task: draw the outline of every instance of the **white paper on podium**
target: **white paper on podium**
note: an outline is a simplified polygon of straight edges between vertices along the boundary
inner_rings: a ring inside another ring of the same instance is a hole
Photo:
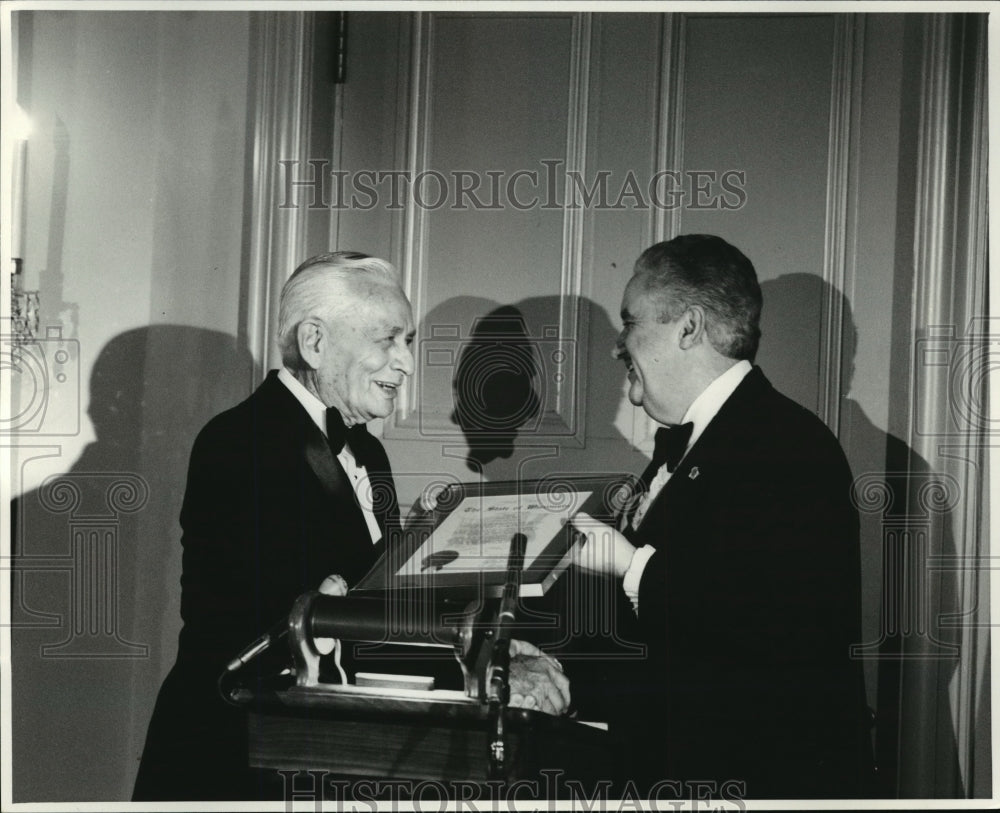
[[[467,497],[443,520],[430,537],[399,569],[397,576],[417,576],[427,572],[448,573],[505,572],[512,536],[517,532],[523,533],[527,539],[524,568],[528,569],[591,495],[592,490],[560,494],[559,511],[545,504],[532,494],[475,495]]]

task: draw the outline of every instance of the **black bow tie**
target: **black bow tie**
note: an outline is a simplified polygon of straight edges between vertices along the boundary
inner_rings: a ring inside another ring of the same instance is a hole
[[[335,457],[342,451],[346,441],[357,463],[361,466],[365,465],[364,459],[369,436],[366,424],[359,423],[349,427],[345,426],[341,413],[334,407],[329,407],[326,412],[327,441]]]
[[[668,472],[672,473],[676,468],[684,454],[693,430],[693,422],[684,424],[662,427],[655,432],[655,443],[652,461],[657,469],[666,462]]]

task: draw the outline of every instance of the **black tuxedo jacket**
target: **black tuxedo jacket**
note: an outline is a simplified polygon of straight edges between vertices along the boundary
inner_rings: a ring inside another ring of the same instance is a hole
[[[325,577],[336,572],[354,586],[376,561],[387,539],[399,528],[399,513],[389,462],[378,439],[363,438],[365,461],[372,484],[374,508],[384,536],[375,546],[352,486],[309,414],[273,372],[246,401],[212,419],[195,440],[181,515],[183,554],[181,614],[183,621],[176,664],[161,689],[150,725],[133,799],[229,799],[262,798],[272,794],[261,787],[262,775],[248,770],[244,713],[222,701],[215,683],[230,659],[285,615],[298,595],[317,588]]]
[[[858,519],[850,497],[852,474],[835,438],[816,416],[774,390],[759,368],[754,368],[720,409],[650,507],[638,530],[628,531],[632,544],[657,548],[644,570],[639,591],[638,623],[649,654],[636,689],[629,738],[637,774],[648,780],[715,781],[718,795],[726,781],[742,783],[748,798],[859,796],[872,769],[861,664],[849,658],[849,646],[860,641],[860,589]]]

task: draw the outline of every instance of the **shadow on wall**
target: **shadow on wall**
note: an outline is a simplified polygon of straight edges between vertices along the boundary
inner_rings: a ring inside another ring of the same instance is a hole
[[[864,660],[867,703],[876,710],[875,745],[881,795],[895,798],[899,779],[898,749],[908,746],[900,741],[901,683],[926,685],[926,672],[937,672],[945,687],[957,664],[959,629],[944,630],[938,620],[956,610],[956,574],[930,569],[934,557],[955,555],[950,512],[954,506],[938,499],[949,490],[946,475],[937,473],[901,439],[875,426],[859,403],[850,397],[858,335],[849,300],[818,276],[793,273],[761,284],[764,301],[761,348],[757,360],[776,388],[811,408],[815,408],[819,326],[812,318],[825,298],[836,297],[843,308],[844,333],[839,434],[855,478],[852,498],[860,513],[862,639],[851,652]],[[957,746],[952,736],[948,753],[937,754],[937,764],[953,775],[959,797]],[[940,698],[911,698],[906,702],[939,702]],[[949,718],[939,730],[954,731]]]
[[[519,479],[528,461],[564,457],[576,447],[572,436],[579,431],[579,421],[586,420],[586,437],[606,439],[628,451],[630,444],[614,424],[622,397],[623,368],[610,357],[617,333],[604,309],[584,297],[574,301],[582,324],[587,326],[587,344],[559,336],[558,326],[565,303],[560,297],[531,297],[507,305],[483,298],[462,296],[446,300],[427,314],[419,329],[421,357],[428,385],[421,397],[421,409],[427,416],[438,415],[442,419],[437,429],[442,438],[444,456],[454,456],[454,440],[464,440],[466,468],[489,481]],[[582,473],[601,470],[601,460],[589,460]],[[563,380],[575,381],[575,392],[568,397]],[[567,414],[566,403],[573,404],[572,414]],[[551,468],[566,468],[553,460]],[[435,356],[446,360],[436,365]]]
[[[161,325],[130,330],[112,339],[101,352],[91,372],[88,413],[97,436],[67,473],[47,478],[39,488],[14,500],[12,507],[12,793],[15,802],[112,801],[129,799],[156,691],[173,661],[180,624],[180,534],[177,521],[184,490],[188,456],[195,436],[210,417],[248,396],[253,372],[252,356],[230,335],[192,327]]]
[[[457,297],[444,302],[429,313],[421,324],[421,357],[428,363],[451,342],[437,379],[421,399],[421,407],[442,416],[441,433],[452,433],[452,446],[442,443],[443,456],[462,455],[473,480],[522,482],[555,474],[554,484],[567,474],[636,475],[646,464],[645,458],[623,470],[588,449],[574,448],[576,434],[607,440],[607,446],[618,450],[616,460],[628,459],[630,444],[614,424],[622,398],[623,367],[610,355],[618,333],[604,310],[588,299],[575,300],[581,324],[586,325],[587,344],[561,337],[557,328],[565,301],[556,296],[526,298],[509,305],[475,297]],[[605,720],[618,694],[627,686],[629,662],[642,651],[631,608],[615,581],[570,567],[543,598],[521,600],[519,623],[531,627],[531,641],[564,660],[576,660],[574,702],[584,717]],[[567,397],[566,389],[574,380],[576,391]],[[576,414],[569,414],[564,404],[572,402]]]
[[[452,382],[453,410],[449,419],[461,429],[469,448],[466,464],[470,470],[481,472],[493,462],[511,458],[519,431],[524,427],[528,435],[537,427],[542,407],[540,391],[544,374],[542,357],[537,342],[532,340],[523,314],[516,306],[499,306],[474,321],[468,339],[461,348]]]

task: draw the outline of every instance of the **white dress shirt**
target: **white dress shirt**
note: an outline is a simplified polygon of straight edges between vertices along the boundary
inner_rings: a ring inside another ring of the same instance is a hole
[[[740,360],[709,384],[692,403],[680,423],[693,423],[692,432],[684,453],[686,455],[724,404],[752,369],[751,363],[746,360]],[[636,551],[624,576],[623,588],[634,609],[638,613],[638,593],[642,575],[646,565],[657,549],[649,545],[645,545]],[[637,508],[632,520],[633,527],[638,528],[650,507],[670,479],[672,473],[667,470],[667,465],[663,464],[656,473],[646,494]]]
[[[377,543],[381,537],[381,530],[373,511],[371,486],[368,481],[368,474],[365,467],[358,464],[347,443],[336,457],[349,478],[363,513],[373,543]],[[327,433],[326,428],[326,407],[321,400],[311,392],[286,368],[282,367],[278,373],[278,378],[289,390],[303,406],[325,437]]]

